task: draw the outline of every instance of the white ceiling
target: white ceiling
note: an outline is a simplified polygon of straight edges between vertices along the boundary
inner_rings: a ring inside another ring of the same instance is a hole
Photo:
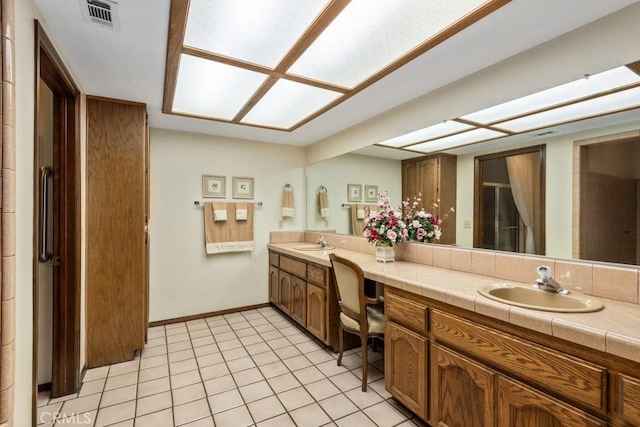
[[[147,103],[150,126],[268,142],[305,146],[334,134],[417,97],[432,91],[523,51],[538,45],[634,3],[639,0],[514,0],[496,12],[450,39],[328,112],[292,132],[278,131],[169,115],[161,113],[164,88],[164,75],[170,0],[118,0],[120,28],[116,31],[83,21],[80,5],[87,0],[35,0],[49,34],[57,43],[83,90],[88,94]]]

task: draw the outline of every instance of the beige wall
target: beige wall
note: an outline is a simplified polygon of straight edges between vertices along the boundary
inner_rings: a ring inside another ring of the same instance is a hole
[[[158,129],[151,129],[151,209],[150,232],[151,252],[150,287],[150,317],[152,321],[167,319],[268,302],[268,252],[266,247],[270,231],[278,229],[283,184],[288,183],[294,187],[295,216],[284,221],[283,229],[302,230],[305,225],[305,153],[303,148],[283,145],[262,143]],[[202,200],[202,174],[227,176],[227,200],[231,201],[231,176],[253,177],[255,181],[255,201],[261,201],[265,204],[254,211],[254,251],[207,255],[204,248],[203,209],[194,207],[194,200]]]
[[[345,153],[412,131],[519,97],[582,77],[585,73],[594,74],[640,59],[640,25],[636,22],[640,12],[640,2],[593,23],[485,69],[439,90],[429,93],[351,128],[308,146],[307,163],[310,164]]]
[[[307,175],[307,190],[309,195],[307,199],[307,221],[306,228],[311,230],[334,229],[339,233],[348,234],[350,221],[350,209],[340,207],[344,203],[348,203],[347,196],[347,184],[361,184],[364,192],[365,185],[377,185],[379,193],[388,192],[391,203],[395,206],[400,205],[402,194],[401,181],[397,178],[401,176],[401,161],[354,154],[347,154],[308,166]],[[316,189],[323,184],[328,190],[329,204],[331,212],[328,221],[328,228],[320,215],[317,202]]]

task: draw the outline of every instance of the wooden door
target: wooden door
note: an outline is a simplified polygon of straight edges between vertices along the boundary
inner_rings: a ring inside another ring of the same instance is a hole
[[[408,200],[412,201],[414,196],[416,196],[420,190],[418,188],[418,170],[416,161],[406,160],[402,162],[402,196],[403,200],[410,199]]]
[[[427,339],[392,322],[388,321],[386,325],[385,338],[385,379],[386,389],[398,400],[423,419],[427,420],[427,400],[426,393],[428,381],[427,362]]]
[[[306,289],[307,285],[306,281],[296,277],[292,277],[291,288],[290,313],[291,317],[301,325],[304,327],[306,326],[306,301],[307,291]]]
[[[143,348],[147,327],[144,320],[147,293],[145,289],[145,168],[146,111],[145,105],[87,97],[87,150],[86,274],[87,368],[101,366],[133,359],[135,350]]]
[[[326,339],[326,294],[325,290],[308,282],[307,287],[307,302],[306,327],[311,333],[324,342]]]
[[[431,424],[440,427],[454,427],[458,426],[471,427],[493,427],[495,423],[496,382],[497,374],[486,367],[437,344],[431,344],[431,396]]]
[[[435,157],[419,160],[418,167],[418,191],[421,192],[423,205],[427,211],[432,211],[432,205],[438,201],[439,197],[438,187],[439,181],[439,159]],[[433,213],[437,215],[437,212],[431,212]]]
[[[640,425],[640,380],[624,375],[619,375],[619,412],[622,419],[627,422],[633,425]]]
[[[279,298],[278,307],[287,314],[290,315],[290,296],[292,280],[292,276],[290,274],[280,270],[278,278],[278,292]]]
[[[607,423],[532,388],[504,376],[499,376],[498,427],[606,427]]]
[[[279,269],[274,266],[269,266],[269,300],[274,304],[278,305],[280,301],[279,300]]]

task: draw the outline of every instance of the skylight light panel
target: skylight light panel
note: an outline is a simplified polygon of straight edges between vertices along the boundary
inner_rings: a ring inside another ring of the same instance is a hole
[[[640,82],[640,76],[624,66],[584,78],[501,104],[461,117],[478,123],[486,124],[495,122],[562,103],[574,100],[633,83]]]
[[[574,104],[532,115],[496,124],[497,127],[515,132],[523,132],[529,130],[543,128],[556,124],[579,120],[594,116],[607,114],[635,107],[640,107],[640,87],[638,87]]]
[[[328,2],[315,0],[215,0],[191,0],[189,9],[187,26],[184,41],[185,45],[202,49],[214,53],[274,68],[323,9]]]
[[[432,126],[414,131],[379,143],[377,144],[392,147],[401,147],[406,145],[439,137],[472,128],[471,126],[453,121],[448,120]]]
[[[507,134],[483,128],[479,128],[454,135],[423,143],[411,146],[405,148],[415,151],[427,153],[449,149],[469,144],[507,136]]]
[[[280,128],[289,128],[342,95],[341,93],[331,91],[286,80],[279,80],[244,118],[241,123],[247,123]]]
[[[262,74],[183,54],[180,60],[180,66],[176,86],[173,107],[173,112],[231,120],[268,77]]]
[[[353,0],[319,37],[289,70],[290,73],[347,87],[353,87],[453,24],[463,16],[486,2],[481,0],[459,0],[454,2],[447,0],[414,1],[408,0]]]

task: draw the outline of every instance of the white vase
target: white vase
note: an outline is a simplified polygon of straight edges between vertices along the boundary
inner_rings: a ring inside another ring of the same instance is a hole
[[[395,252],[393,247],[385,246],[376,246],[376,261],[385,263],[390,262],[395,262]]]

